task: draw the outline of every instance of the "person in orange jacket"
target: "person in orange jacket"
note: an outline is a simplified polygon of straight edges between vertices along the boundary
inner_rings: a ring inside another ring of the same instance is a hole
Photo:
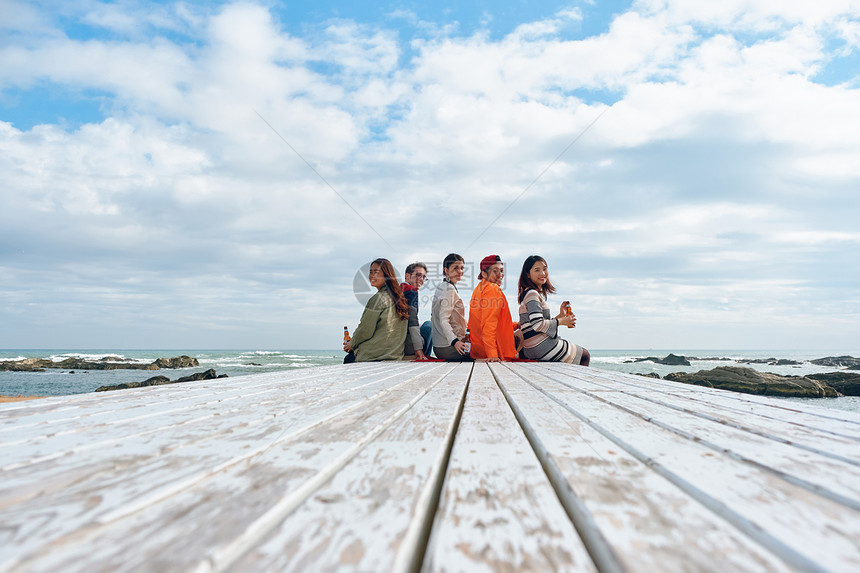
[[[504,274],[504,265],[498,255],[489,255],[480,262],[480,281],[472,293],[468,323],[471,341],[471,357],[475,359],[486,359],[491,362],[505,360],[518,359],[518,354],[515,345],[514,331],[516,327],[512,320],[507,301],[500,287]]]

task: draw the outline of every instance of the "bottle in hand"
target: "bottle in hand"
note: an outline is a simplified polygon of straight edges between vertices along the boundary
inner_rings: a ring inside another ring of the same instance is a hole
[[[465,354],[469,354],[471,349],[470,332],[470,331],[467,327],[465,335],[462,342],[465,344],[466,348]]]
[[[344,326],[343,342],[345,343],[350,341],[351,339],[347,326]]]
[[[561,305],[561,310],[565,316],[569,316],[573,315],[570,301],[563,301]],[[573,326],[568,324],[568,328],[572,328]]]

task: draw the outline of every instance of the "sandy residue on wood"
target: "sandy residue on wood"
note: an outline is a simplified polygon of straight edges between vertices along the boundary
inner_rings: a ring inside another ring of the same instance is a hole
[[[0,403],[13,402],[43,398],[45,396],[24,396],[20,395],[16,396],[12,396],[0,395]]]

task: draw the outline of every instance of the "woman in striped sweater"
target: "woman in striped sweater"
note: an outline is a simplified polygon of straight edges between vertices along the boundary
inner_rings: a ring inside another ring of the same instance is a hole
[[[587,350],[558,337],[558,326],[575,327],[576,320],[574,315],[566,316],[562,311],[554,318],[550,318],[551,314],[546,299],[548,294],[553,294],[557,291],[549,279],[546,260],[536,254],[525,259],[519,280],[519,325],[523,335],[523,354],[525,358],[542,361],[555,361],[586,365],[590,363],[590,355]]]

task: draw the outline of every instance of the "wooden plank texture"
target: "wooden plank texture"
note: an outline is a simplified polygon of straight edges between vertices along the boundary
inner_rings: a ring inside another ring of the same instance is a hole
[[[635,409],[623,405],[613,391],[605,387],[601,393],[583,389],[591,373],[556,367],[542,368],[549,376],[530,369],[526,376],[531,386],[560,405],[567,413],[583,421],[695,501],[793,568],[800,570],[835,570],[860,568],[860,515],[857,511],[858,495],[845,490],[846,495],[825,495],[809,485],[797,471],[801,464],[792,467],[792,452],[761,451],[771,459],[786,456],[781,462],[784,471],[777,470],[759,461],[735,454],[730,448],[740,438],[724,435],[727,427],[715,422],[695,436],[676,427],[676,417],[660,425],[653,417],[654,403],[644,402]],[[844,483],[859,482],[856,465],[846,463],[841,469],[845,472]],[[771,417],[768,432],[778,432],[790,423],[777,424]],[[510,365],[512,371],[522,370],[522,366]],[[805,451],[797,450],[798,458]]]
[[[16,546],[25,570],[85,569],[92,558],[112,567],[139,567],[154,560],[160,567],[178,571],[208,560],[219,546],[229,546],[292,490],[298,490],[328,468],[337,466],[340,456],[349,454],[361,440],[421,394],[437,370],[450,366],[435,365],[406,376],[392,376],[388,370],[370,369],[377,377],[375,386],[360,385],[355,392],[343,394],[340,387],[355,379],[364,380],[362,366],[340,372],[347,379],[312,392],[285,391],[290,395],[261,409],[255,395],[238,419],[221,424],[218,416],[205,417],[188,410],[183,418],[158,419],[156,426],[160,431],[146,433],[155,440],[140,443],[136,440],[142,432],[131,432],[114,447],[86,448],[75,453],[71,479],[61,472],[62,483],[45,492],[43,473],[54,477],[52,462],[40,462],[31,483],[38,496],[4,510],[4,520],[11,535],[3,541]],[[7,499],[19,491],[12,479],[2,481]],[[20,472],[33,470],[32,466],[16,467],[12,471],[19,480],[27,479]],[[101,474],[86,474],[86,468],[101,462]],[[91,431],[101,440],[104,428],[95,425]],[[54,550],[46,555],[37,549],[49,543]],[[271,390],[277,395],[287,387],[278,383]],[[201,523],[219,524],[215,527],[199,529]],[[60,439],[57,447],[66,448]]]
[[[465,395],[471,365],[463,363],[454,368],[446,367],[438,383],[405,415],[401,417],[369,444],[327,483],[285,520],[265,536],[232,567],[237,571],[332,570],[342,567],[367,571],[392,570],[398,555],[412,556],[424,542],[421,537],[425,522],[429,524],[435,511],[433,492],[440,485]],[[408,535],[413,527],[416,534]]]
[[[595,567],[530,446],[485,364],[477,364],[472,376],[459,430],[450,461],[443,494],[424,564],[427,571],[596,571]]]
[[[493,366],[501,387],[530,428],[534,438],[540,441],[539,448],[562,476],[563,486],[569,489],[570,502],[582,504],[591,516],[594,525],[626,571],[782,571],[790,569],[666,479],[654,471],[651,464],[632,455],[612,439],[591,425],[588,419],[572,415],[565,407],[541,391],[553,385],[552,380],[538,376],[527,377],[537,388],[520,378],[526,369],[519,365],[512,368]],[[574,400],[576,408],[585,408],[581,400]]]
[[[394,362],[325,367],[0,405],[0,571],[604,571],[860,571],[860,415],[579,366],[531,363],[467,364]]]

